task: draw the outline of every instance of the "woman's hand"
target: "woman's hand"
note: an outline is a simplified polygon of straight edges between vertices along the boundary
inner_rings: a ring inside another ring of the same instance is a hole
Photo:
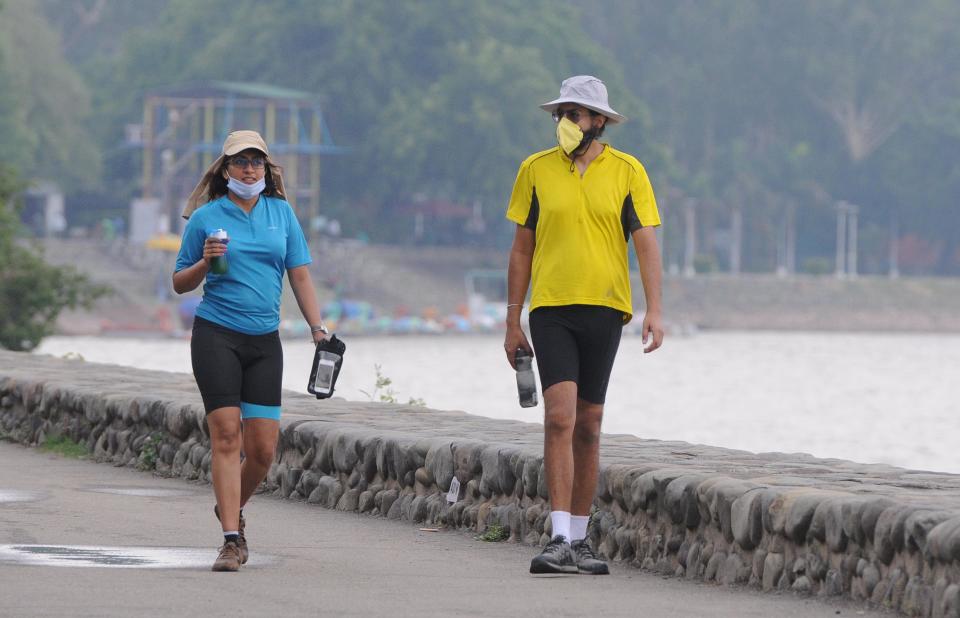
[[[331,334],[322,332],[324,331],[317,330],[312,332],[312,340],[315,345],[320,343],[322,341],[331,339]]]
[[[220,239],[212,238],[208,237],[205,241],[203,249],[203,258],[207,263],[209,265],[211,259],[225,255],[227,248],[227,242]]]

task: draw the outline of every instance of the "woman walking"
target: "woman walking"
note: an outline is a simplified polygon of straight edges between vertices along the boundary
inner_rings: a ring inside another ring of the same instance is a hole
[[[301,228],[285,195],[280,168],[271,161],[266,143],[255,131],[235,131],[227,137],[220,157],[209,168],[189,198],[183,216],[188,219],[173,277],[174,291],[183,294],[204,283],[203,298],[197,308],[191,344],[192,369],[204,403],[212,451],[211,471],[216,501],[215,512],[223,529],[224,540],[213,571],[236,571],[247,561],[248,553],[242,509],[266,475],[273,460],[279,432],[283,359],[278,330],[282,278],[286,272],[303,316],[308,323],[315,343],[327,337],[309,271],[311,257]]]

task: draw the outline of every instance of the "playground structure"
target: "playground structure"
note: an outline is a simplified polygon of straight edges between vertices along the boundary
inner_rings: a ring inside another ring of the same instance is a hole
[[[345,149],[335,144],[323,115],[318,95],[264,84],[213,81],[182,85],[148,92],[143,101],[143,124],[127,126],[127,145],[142,148],[142,197],[131,203],[130,238],[133,243],[144,243],[154,236],[178,231],[182,206],[203,172],[220,153],[224,139],[231,130],[252,129],[261,133],[269,146],[271,156],[283,169],[288,198],[308,235],[312,235],[320,212],[321,190],[321,156],[343,154]]]

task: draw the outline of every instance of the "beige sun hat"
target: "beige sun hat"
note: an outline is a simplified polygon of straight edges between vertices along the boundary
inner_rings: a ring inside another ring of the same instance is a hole
[[[182,215],[187,220],[196,209],[207,203],[210,184],[220,168],[225,158],[235,155],[245,150],[254,149],[261,151],[266,156],[267,164],[272,167],[271,172],[277,195],[286,200],[286,194],[279,169],[271,160],[266,142],[258,132],[250,130],[238,130],[230,133],[224,142],[221,155],[210,165],[195,188],[189,196]]]
[[[608,102],[608,95],[606,87],[600,79],[589,75],[577,75],[564,80],[560,88],[560,97],[539,106],[552,114],[561,103],[574,103],[599,113],[607,117],[610,123],[619,123],[628,120],[624,116],[612,109]]]

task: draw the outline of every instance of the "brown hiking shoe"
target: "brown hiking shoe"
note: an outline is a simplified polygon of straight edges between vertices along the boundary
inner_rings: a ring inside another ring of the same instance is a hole
[[[220,550],[217,560],[213,563],[212,571],[230,572],[234,572],[239,570],[241,566],[241,558],[239,549],[236,542],[229,541],[224,543]]]
[[[249,557],[249,553],[247,543],[245,536],[245,519],[241,513],[239,520],[238,538],[237,545],[240,552],[241,564],[246,564]],[[220,518],[218,505],[215,505],[214,512],[219,522]]]

